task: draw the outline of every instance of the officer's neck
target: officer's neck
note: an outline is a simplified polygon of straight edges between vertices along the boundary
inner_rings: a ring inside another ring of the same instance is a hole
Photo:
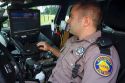
[[[90,29],[87,29],[81,32],[81,33],[78,37],[79,40],[82,40],[87,38],[93,34],[97,31],[94,27],[93,29],[89,30]]]

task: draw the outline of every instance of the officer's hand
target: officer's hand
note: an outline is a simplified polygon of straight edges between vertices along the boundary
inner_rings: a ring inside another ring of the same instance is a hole
[[[37,43],[37,46],[39,50],[48,51],[50,51],[51,46],[45,42],[41,42]]]

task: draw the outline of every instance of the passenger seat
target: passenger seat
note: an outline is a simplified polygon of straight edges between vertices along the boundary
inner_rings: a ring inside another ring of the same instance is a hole
[[[109,27],[108,27],[104,29],[103,32],[104,35],[112,39],[113,43],[117,50],[120,58],[120,65],[121,63],[120,70],[118,75],[117,82],[115,83],[125,83],[125,78],[124,80],[125,76],[125,32],[117,31],[113,30]]]

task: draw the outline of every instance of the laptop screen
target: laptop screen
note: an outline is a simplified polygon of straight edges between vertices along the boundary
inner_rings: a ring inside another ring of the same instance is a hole
[[[21,35],[30,34],[31,32],[38,31],[40,27],[40,11],[38,10],[27,9],[25,10],[9,10],[9,15],[10,23],[10,27],[11,33],[12,35],[16,35],[21,34],[19,35],[23,34]]]

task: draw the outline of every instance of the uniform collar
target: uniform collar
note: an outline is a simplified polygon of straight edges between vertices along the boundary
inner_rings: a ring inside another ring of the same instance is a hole
[[[91,43],[95,42],[97,39],[97,38],[101,36],[101,31],[98,31],[94,33],[81,40],[78,40],[78,37],[74,36],[71,41],[72,43],[85,41]]]

